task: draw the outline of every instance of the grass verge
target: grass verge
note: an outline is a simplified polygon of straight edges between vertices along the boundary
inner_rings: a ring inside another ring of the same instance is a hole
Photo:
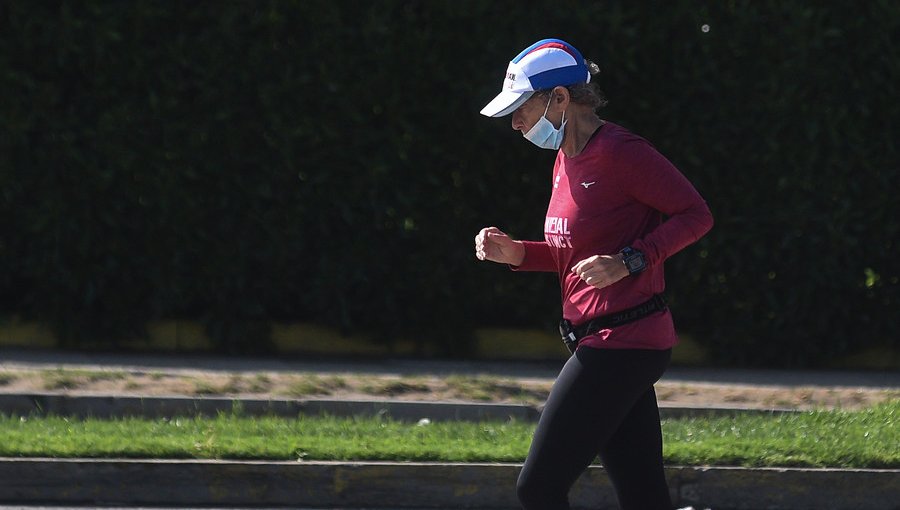
[[[42,371],[42,376],[44,381],[43,388],[49,390],[67,390],[79,388],[83,385],[101,381],[114,381],[126,379],[128,377],[127,372],[115,370],[111,371],[91,370],[72,370],[56,369]]]
[[[368,460],[482,462],[521,462],[529,449],[534,423],[482,423],[442,422],[416,424],[376,418],[301,417],[295,420],[274,417],[252,418],[225,414],[216,418],[78,420],[59,417],[0,416],[0,456],[25,457],[217,458],[287,460]],[[773,416],[743,416],[708,419],[667,420],[663,424],[666,463],[689,465],[789,466],[861,468],[900,468],[900,400],[859,411],[819,411]]]

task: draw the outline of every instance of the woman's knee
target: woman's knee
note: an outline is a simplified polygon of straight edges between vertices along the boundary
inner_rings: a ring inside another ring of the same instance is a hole
[[[536,477],[520,476],[517,482],[516,491],[520,503],[525,510],[544,510],[569,509],[568,503],[567,490],[557,490],[547,483],[548,480],[542,480]]]

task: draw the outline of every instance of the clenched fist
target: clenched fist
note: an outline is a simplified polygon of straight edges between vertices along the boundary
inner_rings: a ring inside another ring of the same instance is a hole
[[[495,262],[509,264],[515,266],[521,265],[525,255],[525,249],[522,243],[511,238],[496,227],[484,227],[475,237],[475,255],[480,260],[489,260]]]
[[[598,289],[604,288],[615,283],[628,276],[629,272],[623,262],[623,258],[621,254],[613,255],[596,255],[585,259],[575,264],[572,269],[572,272],[577,275],[586,283]]]

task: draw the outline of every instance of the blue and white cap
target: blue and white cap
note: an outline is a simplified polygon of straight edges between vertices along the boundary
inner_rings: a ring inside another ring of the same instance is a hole
[[[558,39],[543,39],[525,49],[509,63],[501,92],[481,110],[481,114],[491,117],[502,117],[510,114],[531,97],[535,91],[581,83],[589,83],[591,76],[586,63],[579,51],[568,43]]]

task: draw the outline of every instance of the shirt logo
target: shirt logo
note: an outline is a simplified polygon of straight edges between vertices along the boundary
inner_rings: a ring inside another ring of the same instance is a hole
[[[592,185],[596,184],[596,181],[592,182],[582,182],[581,185],[586,189],[590,187]]]
[[[557,248],[572,248],[572,236],[568,226],[568,218],[562,217],[554,217],[548,216],[545,220],[545,239],[550,246]]]

